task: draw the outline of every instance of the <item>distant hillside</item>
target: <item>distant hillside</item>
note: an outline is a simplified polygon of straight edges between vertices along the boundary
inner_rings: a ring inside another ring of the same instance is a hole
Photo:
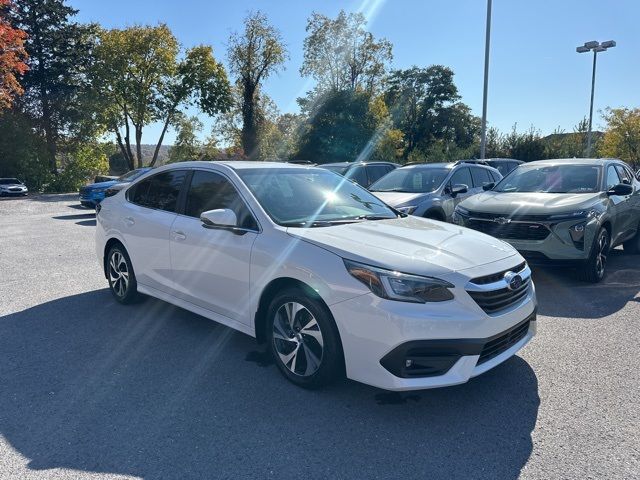
[[[109,157],[110,171],[111,175],[118,175],[128,171],[128,167],[121,153],[119,152]],[[142,144],[141,146],[144,164],[147,165],[153,157],[155,149],[155,145],[147,144]],[[168,159],[168,153],[171,146],[169,145],[162,145],[160,148],[157,162],[156,163],[157,167],[166,163]],[[135,155],[135,145],[131,146]]]

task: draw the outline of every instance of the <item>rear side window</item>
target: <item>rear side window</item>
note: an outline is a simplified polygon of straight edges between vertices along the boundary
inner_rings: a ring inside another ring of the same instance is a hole
[[[392,170],[392,167],[385,165],[371,165],[367,167],[367,171],[369,179],[369,183],[371,184],[381,178],[385,175]]]
[[[489,170],[481,168],[476,167],[471,169],[474,187],[481,187],[494,181],[490,174]]]
[[[161,173],[144,180],[135,185],[128,193],[128,197],[131,202],[144,207],[172,212],[176,212],[177,202],[178,198],[187,173],[185,170],[174,170]]]
[[[469,188],[473,187],[473,183],[469,168],[460,168],[453,174],[450,181],[450,185],[465,185]]]
[[[346,177],[356,182],[360,185],[366,187],[370,184],[369,183],[367,178],[367,174],[363,166],[356,166],[348,171]]]
[[[258,229],[257,223],[244,202],[233,185],[223,176],[218,173],[196,170],[193,174],[190,186],[187,194],[185,215],[197,218],[205,211],[220,209],[231,209],[235,213],[238,220],[238,226],[248,229],[254,230]]]

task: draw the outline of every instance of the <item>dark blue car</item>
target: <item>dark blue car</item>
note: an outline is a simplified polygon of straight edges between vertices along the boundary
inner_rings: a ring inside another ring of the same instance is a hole
[[[151,170],[151,166],[130,171],[114,180],[96,183],[82,187],[79,192],[81,204],[86,207],[95,208],[105,197],[107,190],[115,186],[120,186],[131,182],[150,170]]]

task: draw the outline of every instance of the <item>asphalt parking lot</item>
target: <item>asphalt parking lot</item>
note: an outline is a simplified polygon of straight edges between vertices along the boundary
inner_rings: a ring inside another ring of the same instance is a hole
[[[388,393],[346,380],[322,391],[305,391],[288,383],[249,337],[152,298],[134,306],[123,307],[113,301],[93,251],[94,214],[79,207],[75,194],[0,200],[0,479],[58,478],[353,478],[462,479],[640,478],[640,258],[612,252],[607,282],[594,286],[574,281],[569,273],[534,270],[540,305],[538,336],[519,355],[463,386],[401,394]]]

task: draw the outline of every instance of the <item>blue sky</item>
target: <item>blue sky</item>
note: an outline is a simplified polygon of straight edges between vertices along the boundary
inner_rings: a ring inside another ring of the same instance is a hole
[[[97,21],[105,27],[123,27],[129,25],[167,23],[185,48],[203,43],[212,45],[217,58],[226,63],[226,42],[230,33],[242,29],[242,21],[248,11],[261,9],[282,33],[290,54],[285,70],[269,79],[264,89],[274,100],[282,112],[297,111],[296,99],[312,86],[308,79],[299,77],[306,20],[313,10],[333,17],[342,9],[349,11],[363,11],[369,19],[369,28],[376,37],[385,37],[393,43],[393,68],[442,64],[454,69],[456,83],[465,103],[479,116],[481,112],[486,1],[482,0],[277,0],[245,0],[223,1],[188,0],[173,1],[155,0],[69,0],[70,4],[79,10],[79,21]],[[574,48],[588,40],[617,40],[618,46],[598,56],[595,105],[596,112],[608,106],[640,107],[640,35],[638,31],[640,1],[636,0],[528,0],[493,0],[493,10],[488,115],[489,124],[507,132],[516,122],[520,131],[534,126],[546,134],[558,127],[570,131],[579,120],[588,114],[591,74],[591,54],[577,54]],[[146,128],[144,142],[154,143],[159,133],[157,125]],[[600,116],[594,113],[594,126],[603,125]],[[208,128],[212,121],[203,115],[202,119]],[[171,143],[175,137],[172,131],[166,142]]]

